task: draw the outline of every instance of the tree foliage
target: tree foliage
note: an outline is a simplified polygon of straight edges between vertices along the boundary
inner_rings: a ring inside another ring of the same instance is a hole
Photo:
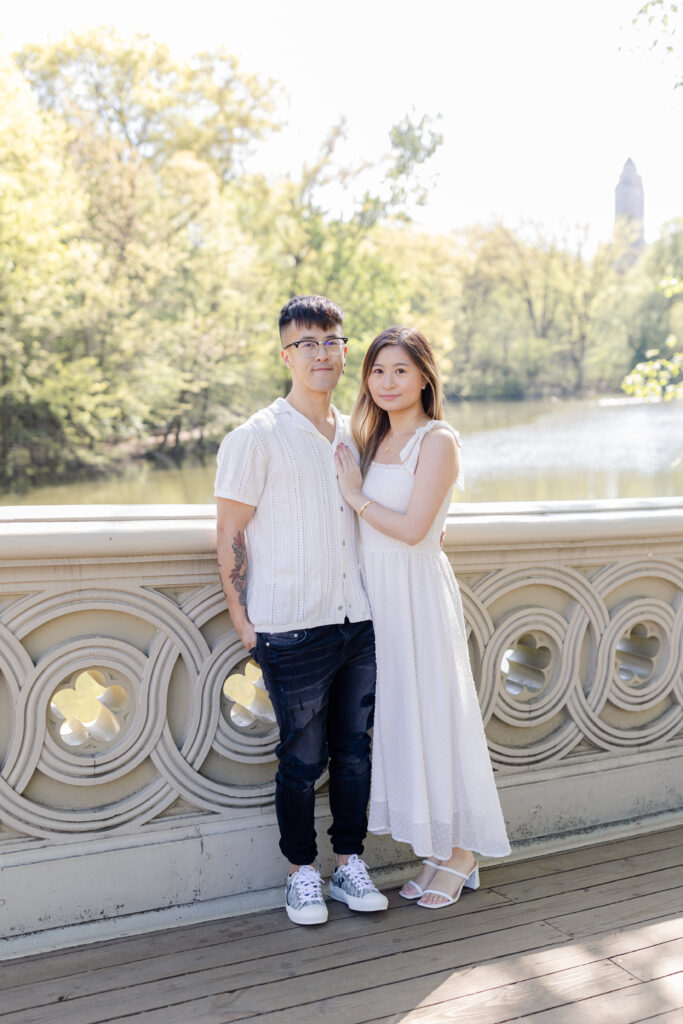
[[[651,400],[683,398],[683,327],[679,302],[683,294],[683,222],[678,221],[668,226],[648,259],[652,270],[659,278],[658,293],[650,303],[661,311],[658,338],[648,331],[642,338],[639,355],[643,356],[622,381],[622,389],[630,395]],[[663,48],[668,58],[680,61],[677,31],[683,23],[683,5],[671,0],[648,0],[639,10],[634,21],[646,26],[653,49]],[[683,73],[679,70],[675,87],[683,87]]]
[[[683,87],[683,70],[680,66],[680,54],[676,45],[681,37],[677,34],[683,29],[683,4],[674,0],[648,0],[638,10],[633,20],[635,24],[643,29],[651,49],[664,53],[667,59],[677,65],[677,79],[675,83],[676,88]]]
[[[388,132],[386,153],[373,165],[343,163],[345,122],[333,125],[315,157],[294,176],[271,178],[246,170],[245,158],[256,143],[277,127],[277,87],[245,73],[223,50],[180,61],[146,36],[125,41],[109,30],[95,30],[27,49],[0,69],[0,478],[6,488],[109,467],[132,448],[163,460],[210,451],[228,428],[287,388],[276,331],[278,310],[290,295],[309,292],[329,294],[344,307],[352,345],[337,401],[348,409],[356,393],[361,358],[372,336],[392,322],[415,324],[434,342],[449,393],[474,397],[580,393],[587,388],[611,389],[652,350],[665,351],[657,377],[679,365],[665,339],[680,332],[679,294],[659,284],[683,279],[683,226],[675,224],[635,267],[625,269],[620,239],[589,253],[584,235],[552,239],[538,227],[495,224],[431,236],[412,227],[410,213],[426,197],[425,167],[442,140],[435,119],[405,117]]]
[[[68,35],[62,42],[28,46],[18,55],[18,64],[35,91],[42,109],[55,111],[78,132],[88,123],[97,135],[117,143],[122,151],[132,153],[158,167],[178,152],[189,151],[209,165],[224,182],[234,177],[251,145],[274,128],[275,91],[272,83],[240,71],[238,61],[223,49],[199,53],[184,64],[173,59],[166,45],[153,42],[149,36],[137,35],[127,42],[113,30],[93,29]]]

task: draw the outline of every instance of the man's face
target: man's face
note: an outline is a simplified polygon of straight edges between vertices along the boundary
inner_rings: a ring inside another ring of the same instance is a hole
[[[281,356],[291,371],[293,384],[317,392],[331,392],[336,386],[343,370],[346,353],[346,346],[324,345],[326,341],[342,337],[342,325],[333,325],[328,328],[291,322],[282,330],[281,343]],[[295,344],[299,342],[320,343],[315,345]]]

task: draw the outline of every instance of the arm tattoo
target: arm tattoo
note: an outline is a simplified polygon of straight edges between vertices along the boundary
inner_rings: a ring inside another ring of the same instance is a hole
[[[246,608],[246,585],[247,559],[246,544],[242,531],[237,531],[232,541],[232,547],[235,557],[234,567],[230,571],[229,576],[229,580],[235,590],[239,595],[239,603]]]

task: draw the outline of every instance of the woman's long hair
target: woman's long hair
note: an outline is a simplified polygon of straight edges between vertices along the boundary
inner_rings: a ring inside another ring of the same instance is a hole
[[[419,331],[405,327],[393,326],[380,333],[371,343],[365,355],[362,367],[360,391],[351,415],[351,427],[354,439],[361,455],[361,470],[364,478],[382,439],[388,433],[390,426],[389,414],[374,403],[369,389],[368,379],[379,354],[384,347],[391,345],[400,346],[417,366],[426,384],[421,394],[424,411],[432,419],[442,419],[443,390],[430,344]]]

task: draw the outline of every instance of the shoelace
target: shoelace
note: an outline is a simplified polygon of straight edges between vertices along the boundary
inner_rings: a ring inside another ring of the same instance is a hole
[[[294,884],[297,892],[304,900],[322,899],[321,881],[319,876],[315,870],[309,867],[305,866],[300,868],[294,880]]]
[[[351,881],[355,884],[360,884],[362,888],[367,888],[372,890],[376,890],[376,886],[372,883],[368,873],[367,866],[364,861],[354,854],[351,857],[348,862],[344,867],[344,872],[347,873]]]

